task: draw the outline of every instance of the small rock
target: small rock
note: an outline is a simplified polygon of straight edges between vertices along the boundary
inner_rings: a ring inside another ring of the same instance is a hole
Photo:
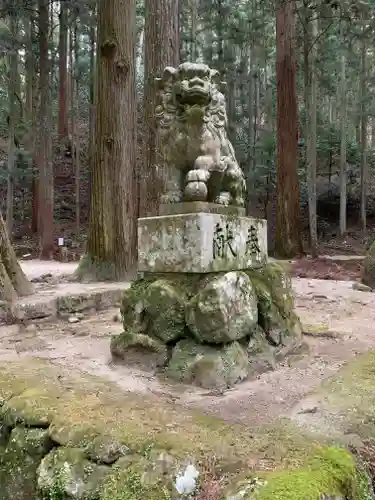
[[[365,292],[372,292],[372,288],[371,287],[359,282],[355,282],[354,284],[353,282],[352,289],[355,290]]]
[[[129,452],[129,448],[126,446],[121,444],[114,439],[110,437],[106,437],[100,435],[92,440],[86,448],[85,450],[85,454],[88,459],[99,464],[104,464],[109,465],[115,462],[122,456],[126,456]]]
[[[76,316],[71,316],[68,318],[68,322],[71,323],[76,323],[80,321],[80,319]]]
[[[84,319],[84,314],[79,312],[78,311],[75,315],[75,317],[79,319],[80,320]]]

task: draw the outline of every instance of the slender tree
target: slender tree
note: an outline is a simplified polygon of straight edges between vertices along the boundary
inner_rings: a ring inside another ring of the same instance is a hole
[[[7,195],[7,207],[6,218],[8,234],[11,239],[12,237],[13,225],[14,201],[13,197],[14,187],[15,149],[15,144],[17,141],[15,135],[15,131],[17,123],[17,110],[16,97],[17,89],[18,67],[18,48],[16,44],[14,45],[9,56],[9,68],[10,66],[8,85],[9,110],[8,127],[8,172]],[[18,22],[14,11],[12,9],[10,17],[10,22],[11,32],[16,43],[17,38]]]
[[[53,217],[54,205],[54,183],[52,157],[52,152],[50,124],[51,93],[50,86],[50,65],[48,45],[49,21],[49,0],[38,0],[39,19],[39,87],[40,95],[38,129],[37,150],[36,156],[38,171],[38,208],[39,210],[38,229],[40,249],[40,258],[45,259],[51,259],[53,255],[54,241],[54,221]]]
[[[288,0],[278,0],[276,16],[276,63],[277,85],[277,216],[275,250],[277,254],[283,257],[292,257],[302,252],[302,244],[300,230],[299,205],[299,185],[297,171],[297,110],[296,87],[296,68],[294,44],[295,36],[294,1]]]
[[[136,226],[138,209],[135,171],[136,167],[136,109],[135,64],[136,17],[135,0],[101,0],[98,8],[97,81],[95,129],[95,152],[92,166],[91,187],[91,198],[88,237],[86,252],[77,271],[77,278],[88,280],[122,280],[135,276],[137,259]]]
[[[159,155],[159,149],[155,123],[156,88],[155,83],[155,77],[160,75],[166,66],[176,66],[179,62],[179,28],[178,19],[179,9],[178,0],[145,0],[145,50],[144,54],[145,80],[144,103],[144,159],[143,170],[140,176],[140,216],[157,215],[160,195],[163,189],[163,179],[166,175],[163,171],[162,160]]]
[[[340,116],[341,128],[340,133],[341,137],[340,144],[340,234],[341,236],[345,235],[347,228],[346,224],[347,190],[347,125],[346,121],[347,117],[347,103],[346,66],[346,58],[344,46],[341,47],[341,61],[340,104]],[[340,33],[341,42],[343,45],[343,22],[341,22]]]

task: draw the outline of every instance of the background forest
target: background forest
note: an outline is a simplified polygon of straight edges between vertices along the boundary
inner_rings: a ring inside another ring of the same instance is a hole
[[[291,82],[277,77],[277,47],[281,42],[276,33],[277,9],[289,9],[291,16],[279,17],[279,30],[292,41],[291,71],[296,75],[296,100],[298,107],[297,148],[302,226],[307,241],[310,206],[311,247],[317,253],[317,238],[335,241],[348,233],[366,244],[366,232],[357,237],[355,230],[371,228],[375,214],[375,75],[374,70],[375,4],[374,0],[301,0],[147,0],[143,1],[103,0],[102,11],[129,18],[123,25],[125,43],[136,36],[135,47],[126,63],[135,71],[137,113],[132,112],[118,123],[125,127],[136,117],[137,140],[136,179],[133,209],[138,216],[150,212],[153,201],[150,193],[150,172],[155,161],[155,137],[152,120],[155,98],[154,79],[165,65],[174,65],[186,60],[204,62],[220,70],[228,84],[227,97],[229,133],[248,184],[247,212],[269,219],[269,246],[273,249],[276,217],[277,127],[294,119],[288,107],[277,114],[277,89],[288,88]],[[69,258],[77,258],[84,250],[90,200],[90,177],[95,155],[95,124],[98,108],[96,83],[98,22],[96,1],[9,0],[1,2],[0,39],[0,102],[1,208],[14,243],[20,254],[39,252],[42,257],[49,258],[56,249],[57,237],[64,237],[69,249]],[[136,19],[136,30],[129,29],[133,14]],[[99,47],[105,50],[105,38]]]

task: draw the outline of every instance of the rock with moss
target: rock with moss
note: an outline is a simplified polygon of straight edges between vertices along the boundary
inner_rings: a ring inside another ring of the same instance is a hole
[[[370,247],[365,258],[363,262],[362,273],[361,279],[363,284],[368,286],[372,289],[375,289],[375,240]]]
[[[158,339],[142,333],[134,333],[126,331],[111,338],[110,349],[112,355],[114,359],[121,359],[127,362],[134,363],[139,363],[143,364],[147,363],[148,367],[153,368],[164,366],[168,357],[168,351],[166,345]]]
[[[2,500],[28,500],[37,498],[37,490],[36,485],[37,473],[37,469],[41,460],[49,451],[52,447],[52,442],[48,435],[48,431],[41,429],[29,429],[21,427],[12,429],[7,446],[0,456],[0,495]]]
[[[302,339],[302,327],[299,319],[294,310],[294,301],[291,280],[287,273],[282,266],[276,263],[272,263],[259,270],[249,270],[247,273],[251,279],[257,295],[258,300],[259,324],[265,333],[266,337],[270,344],[274,346],[284,355],[301,345]]]
[[[265,372],[274,370],[276,366],[275,348],[268,341],[264,332],[258,324],[256,331],[250,338],[247,343],[247,351],[250,369],[248,374],[253,375],[260,374]]]
[[[186,294],[177,284],[172,285],[171,281],[163,280],[157,280],[151,283],[146,289],[144,295],[145,310],[149,318],[149,332],[156,337],[160,338],[165,343],[173,341],[183,337],[185,333],[185,304],[187,300]]]
[[[249,372],[249,362],[246,350],[237,342],[229,343],[218,347],[199,344],[191,339],[186,339],[177,343],[174,349],[166,370],[166,374],[172,379],[183,383],[196,385],[208,389],[225,389],[231,387],[248,376]]]
[[[213,279],[192,298],[186,306],[185,315],[187,325],[199,342],[212,343],[222,343],[229,342],[243,338],[249,335],[255,330],[258,320],[257,296],[250,279],[246,273],[232,271]]]
[[[54,449],[43,458],[38,468],[37,477],[37,482],[38,488],[44,498],[61,498],[73,500],[98,500],[103,483],[106,476],[110,471],[110,467],[95,464],[86,459],[84,451],[76,448],[61,448]]]
[[[88,459],[96,463],[101,464],[110,465],[117,461],[120,457],[128,455],[130,452],[129,448],[125,445],[118,442],[117,440],[110,436],[99,435],[92,439],[86,447],[85,450],[85,454]]]
[[[147,322],[145,316],[144,293],[149,283],[145,280],[140,279],[132,283],[131,287],[124,292],[120,310],[125,331],[131,329],[132,331],[145,332],[147,327]]]

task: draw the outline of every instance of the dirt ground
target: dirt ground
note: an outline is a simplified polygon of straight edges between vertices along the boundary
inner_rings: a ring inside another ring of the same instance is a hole
[[[91,316],[76,318],[74,322],[62,321],[33,323],[26,326],[13,325],[0,327],[0,359],[7,360],[30,356],[48,359],[54,365],[60,365],[73,371],[98,375],[115,383],[123,390],[141,393],[152,393],[165,400],[171,400],[185,407],[196,408],[206,413],[220,417],[229,422],[240,422],[249,426],[273,422],[281,417],[293,419],[309,404],[308,396],[323,380],[332,375],[350,359],[375,347],[375,306],[374,295],[370,292],[357,291],[352,288],[353,281],[338,281],[293,277],[297,312],[302,320],[305,332],[303,349],[283,362],[276,371],[267,373],[239,385],[223,394],[218,395],[202,390],[169,383],[138,365],[132,367],[112,363],[109,350],[109,340],[111,335],[121,332],[121,323],[114,320],[118,310],[113,309]]]

